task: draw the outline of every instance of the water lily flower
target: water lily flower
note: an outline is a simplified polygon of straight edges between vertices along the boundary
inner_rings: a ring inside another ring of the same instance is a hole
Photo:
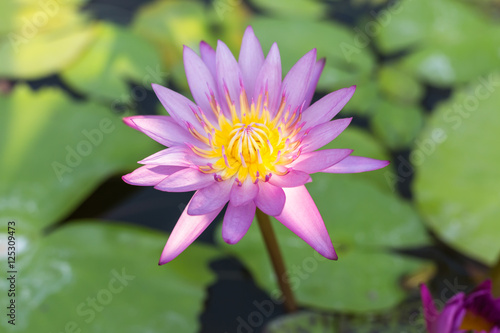
[[[421,294],[428,333],[465,333],[469,332],[480,333],[500,333],[500,298],[494,299],[491,292],[491,281],[487,280],[480,285],[470,294],[459,293],[449,300],[440,313],[436,308],[429,291],[425,285],[421,285]]]
[[[307,53],[293,66],[283,80],[278,46],[274,43],[266,57],[251,27],[245,30],[238,62],[223,42],[219,41],[215,50],[205,42],[200,43],[200,57],[190,47],[184,46],[183,55],[187,80],[195,102],[167,88],[153,84],[153,89],[170,116],[134,116],[123,119],[126,124],[142,132],[168,148],[138,162],[145,165],[122,178],[131,185],[154,186],[157,190],[172,192],[196,191],[175,226],[161,255],[160,264],[168,262],[176,257],[201,234],[228,203],[222,226],[222,237],[228,244],[235,244],[244,236],[251,224],[257,208],[281,222],[326,258],[338,259],[321,216],[304,184],[311,181],[310,174],[318,172],[335,173],[354,173],[374,170],[386,166],[389,162],[351,155],[352,149],[319,149],[333,140],[349,125],[351,118],[331,120],[351,98],[355,90],[355,86],[334,91],[310,106],[316,86],[325,63],[324,59],[316,60],[316,49]]]

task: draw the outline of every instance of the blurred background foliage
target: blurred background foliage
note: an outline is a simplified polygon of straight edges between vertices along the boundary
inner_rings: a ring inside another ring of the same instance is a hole
[[[355,116],[353,123],[330,147],[352,148],[359,155],[392,160],[390,167],[370,173],[351,175],[315,175],[308,188],[319,207],[340,257],[338,262],[323,261],[306,244],[278,223],[274,223],[301,307],[323,311],[323,315],[305,314],[274,322],[266,331],[275,333],[305,326],[314,333],[321,322],[333,332],[422,332],[416,286],[435,277],[433,286],[441,290],[458,280],[469,286],[485,277],[500,257],[500,185],[499,157],[495,143],[500,142],[500,2],[496,0],[387,0],[317,1],[214,0],[210,1],[13,0],[0,3],[0,221],[16,221],[18,288],[18,319],[15,327],[2,320],[0,327],[8,332],[186,332],[259,331],[267,321],[284,312],[275,302],[269,315],[259,309],[261,323],[250,322],[258,301],[277,296],[277,284],[255,225],[238,245],[230,246],[221,241],[220,227],[209,228],[203,237],[176,260],[160,268],[156,264],[169,232],[190,197],[123,185],[118,177],[134,169],[138,160],[160,149],[158,144],[122,124],[121,117],[136,114],[165,114],[149,86],[156,82],[190,96],[182,61],[183,44],[197,50],[200,39],[214,46],[222,39],[237,56],[245,26],[252,25],[266,53],[274,41],[279,45],[284,73],[308,50],[315,48],[327,61],[314,100],[334,90],[356,84],[357,92],[339,116]],[[2,234],[0,256],[6,261],[6,234]],[[0,282],[2,301],[9,287],[4,278]]]

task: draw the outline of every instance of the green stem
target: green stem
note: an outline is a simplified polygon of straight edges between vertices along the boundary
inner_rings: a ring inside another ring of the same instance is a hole
[[[257,208],[256,214],[258,223],[266,245],[267,250],[271,259],[274,270],[284,299],[284,306],[287,312],[291,313],[297,310],[297,306],[289,281],[282,256],[273,230],[268,216],[258,209]]]

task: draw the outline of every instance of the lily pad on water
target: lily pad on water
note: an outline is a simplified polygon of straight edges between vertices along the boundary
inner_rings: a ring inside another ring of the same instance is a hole
[[[446,243],[469,256],[486,264],[496,263],[500,254],[500,225],[497,220],[500,215],[500,193],[498,186],[500,179],[498,168],[500,161],[495,145],[500,141],[500,116],[498,109],[500,102],[498,91],[500,84],[500,73],[482,77],[454,94],[451,100],[439,106],[432,115],[427,126],[417,140],[421,144],[412,151],[416,174],[414,184],[414,191],[418,208],[428,226]],[[437,141],[435,134],[437,130],[442,133]]]
[[[367,47],[362,48],[356,47],[354,42],[355,32],[337,23],[329,22],[306,21],[294,19],[276,19],[257,17],[250,22],[266,53],[274,42],[277,42],[280,52],[283,69],[283,74],[287,73],[297,60],[313,48],[317,48],[318,58],[326,57],[326,64],[318,85],[318,91],[327,92],[357,84],[364,90],[360,82],[369,82],[375,63],[375,57]],[[346,110],[364,111],[369,105],[365,99],[370,93],[364,94],[357,92],[346,106]]]
[[[75,102],[61,91],[54,88],[47,88],[35,92],[22,85],[18,85],[10,95],[0,97],[0,148],[2,154],[0,192],[0,217],[4,220],[20,221],[24,225],[20,229],[24,232],[29,229],[40,230],[58,221],[66,216],[104,180],[112,174],[132,169],[140,159],[157,150],[157,145],[147,137],[124,125],[120,117],[101,105],[88,102]]]
[[[404,69],[423,80],[437,86],[449,86],[456,83],[465,82],[496,69],[500,60],[500,53],[498,47],[500,43],[500,24],[473,7],[460,1],[446,0],[437,1],[427,0],[416,1],[408,0],[402,0],[397,13],[391,14],[389,23],[380,27],[379,33],[374,37],[378,46],[384,53],[388,54],[404,50],[411,52],[401,60]]]
[[[79,92],[86,94],[95,99],[103,99],[110,102],[116,101],[122,103],[144,100],[153,82],[160,83],[166,79],[167,73],[163,69],[160,58],[153,46],[145,40],[128,29],[108,23],[100,23],[96,28],[96,38],[86,51],[70,66],[64,69],[62,73],[62,79]],[[139,88],[131,89],[128,85],[132,82],[138,84]]]
[[[399,104],[385,100],[382,100],[375,106],[375,110],[371,125],[376,135],[384,141],[388,147],[394,150],[408,148],[419,133],[423,125],[424,119],[423,111],[420,106],[408,105],[403,103]]]
[[[33,1],[33,3],[13,4],[9,1],[4,1],[0,6],[0,31],[2,35],[0,39],[0,76],[12,78],[34,79],[56,73],[72,63],[85,49],[95,36],[94,26],[83,13],[79,11],[78,3],[74,2],[56,3],[57,9],[53,3]]]
[[[166,234],[142,228],[96,221],[78,221],[62,227],[39,241],[29,259],[18,266],[16,303],[18,311],[15,326],[8,324],[6,319],[1,321],[2,332],[67,332],[88,331],[99,333],[118,331],[126,333],[145,332],[197,332],[199,328],[198,316],[202,310],[207,286],[215,280],[215,275],[208,267],[208,263],[219,254],[212,246],[193,244],[180,259],[161,267],[156,264],[167,237]],[[0,286],[1,293],[6,295],[9,280],[1,279]]]
[[[270,322],[264,329],[264,333],[287,333],[291,332],[312,333],[322,333],[326,332],[333,333],[405,333],[420,333],[425,331],[425,322],[423,317],[421,301],[419,300],[408,300],[401,304],[396,308],[386,313],[379,315],[350,315],[338,313],[333,314],[307,311],[303,311],[279,317]]]

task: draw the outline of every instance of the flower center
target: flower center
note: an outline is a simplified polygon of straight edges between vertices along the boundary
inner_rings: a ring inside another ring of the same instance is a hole
[[[496,326],[491,322],[482,316],[475,313],[469,310],[467,310],[460,327],[461,330],[472,330],[475,332],[480,332],[484,331],[488,332]]]
[[[226,90],[226,99],[231,116],[224,115],[218,103],[212,94],[211,104],[212,110],[217,117],[218,127],[211,124],[200,109],[195,113],[206,131],[206,136],[201,135],[190,125],[190,131],[195,137],[209,145],[211,149],[207,150],[192,146],[190,147],[196,154],[209,160],[206,165],[199,165],[200,172],[209,173],[214,173],[214,178],[219,181],[225,180],[235,176],[237,182],[241,183],[249,176],[254,183],[260,180],[268,181],[272,174],[282,175],[287,173],[286,165],[293,161],[299,156],[301,139],[297,139],[302,126],[299,122],[301,115],[300,108],[291,113],[290,108],[285,109],[287,99],[283,98],[277,111],[273,113],[268,108],[267,92],[259,95],[256,102],[249,103],[243,88],[239,100],[239,109],[230,99]]]

